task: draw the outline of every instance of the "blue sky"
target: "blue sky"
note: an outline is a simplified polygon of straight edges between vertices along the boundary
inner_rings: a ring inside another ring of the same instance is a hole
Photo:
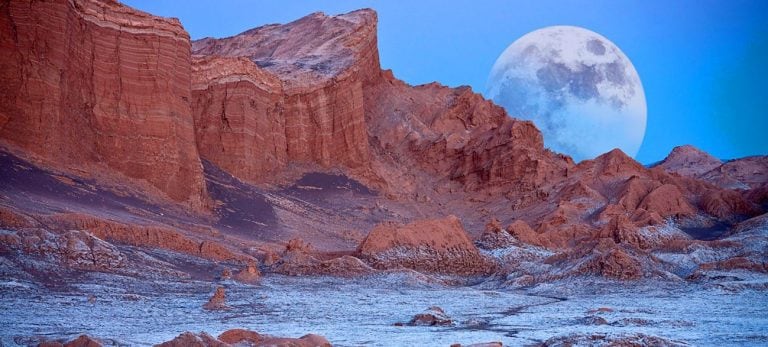
[[[598,32],[618,45],[633,62],[644,85],[648,106],[648,123],[645,138],[637,159],[645,164],[660,160],[676,145],[692,144],[722,159],[768,153],[768,0],[609,1],[542,0],[534,1],[330,1],[164,0],[125,0],[126,4],[154,14],[179,18],[193,38],[230,36],[263,24],[288,22],[315,11],[337,14],[368,6],[378,11],[379,17],[379,44],[382,66],[393,70],[397,77],[413,84],[437,81],[450,86],[468,85],[480,93],[484,93],[488,75],[496,59],[506,47],[519,37],[533,30],[550,25],[576,25]]]

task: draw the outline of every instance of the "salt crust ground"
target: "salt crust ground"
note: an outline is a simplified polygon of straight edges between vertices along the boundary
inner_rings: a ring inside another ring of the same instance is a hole
[[[215,288],[215,284],[200,281],[148,282],[104,273],[87,273],[69,288],[54,290],[39,287],[32,283],[6,279],[0,283],[0,327],[0,340],[4,346],[35,344],[38,337],[53,338],[73,337],[83,333],[130,345],[149,345],[171,339],[183,331],[206,331],[215,335],[231,328],[240,327],[274,335],[298,337],[310,332],[325,336],[337,346],[403,346],[407,345],[442,346],[458,343],[501,341],[506,345],[530,345],[550,338],[574,333],[619,336],[639,333],[662,337],[684,345],[768,345],[768,292],[750,289],[749,283],[766,283],[768,276],[744,272],[737,279],[716,284],[701,284],[648,281],[624,283],[584,278],[545,284],[526,289],[506,288],[493,281],[462,287],[444,286],[436,279],[413,273],[393,273],[349,280],[322,277],[300,278],[269,275],[256,287],[226,281],[229,311],[208,312],[201,308]],[[400,327],[393,324],[407,321],[415,314],[434,304],[441,307],[457,322],[453,327]],[[603,307],[610,308],[611,312],[589,312]]]

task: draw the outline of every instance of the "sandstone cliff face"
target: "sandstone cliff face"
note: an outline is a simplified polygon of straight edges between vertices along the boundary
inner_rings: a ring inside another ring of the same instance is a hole
[[[364,170],[369,166],[370,157],[364,115],[363,89],[365,84],[379,75],[379,66],[376,36],[376,13],[370,10],[361,10],[338,16],[328,16],[316,13],[285,25],[270,25],[250,30],[233,37],[221,39],[206,38],[193,43],[193,53],[207,58],[197,58],[193,73],[195,82],[194,93],[198,146],[203,157],[246,180],[259,181],[291,162],[319,164],[324,167],[336,166]]]
[[[193,60],[193,82],[192,86],[193,108],[198,149],[202,157],[207,159],[234,175],[247,180],[257,180],[284,167],[288,162],[286,135],[286,121],[283,114],[284,97],[281,81],[273,75],[261,69],[247,58],[211,57],[195,56]]]
[[[0,5],[0,142],[18,149],[28,155],[56,168],[88,175],[102,173],[108,177],[122,176],[146,182],[166,196],[196,208],[202,207],[205,190],[200,162],[196,150],[190,104],[190,45],[188,35],[177,20],[152,16],[109,1],[63,0],[46,2],[15,0]]]

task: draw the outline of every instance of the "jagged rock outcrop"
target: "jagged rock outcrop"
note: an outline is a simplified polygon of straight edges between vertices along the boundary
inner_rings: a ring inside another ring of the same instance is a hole
[[[194,238],[175,228],[163,225],[147,225],[126,223],[108,220],[88,215],[72,213],[70,214],[57,214],[41,218],[48,226],[66,230],[71,229],[88,231],[98,238],[112,242],[126,244],[140,247],[161,248],[213,260],[239,260],[246,261],[250,258],[216,241]]]
[[[60,234],[53,233],[42,229],[33,229],[14,231],[5,231],[0,234],[1,247],[0,252],[6,253],[13,252],[20,252],[50,261],[54,261],[71,268],[86,270],[110,271],[124,266],[127,258],[113,245],[100,239],[89,232],[73,230]]]
[[[260,181],[290,162],[307,162],[344,168],[374,185],[384,184],[384,190],[395,196],[408,196],[414,193],[420,176],[438,174],[439,179],[459,182],[468,191],[499,186],[532,191],[548,179],[563,176],[573,163],[568,159],[544,150],[541,135],[532,123],[508,118],[504,110],[465,87],[453,89],[434,84],[412,87],[394,78],[391,73],[380,71],[376,43],[376,14],[368,9],[337,16],[317,13],[287,24],[261,27],[224,39],[207,38],[193,42],[195,57],[194,77],[196,126],[201,156],[249,181]],[[403,177],[403,168],[411,168],[407,174]]]
[[[427,181],[434,185],[435,180],[442,183],[437,185],[442,192],[450,190],[450,182],[458,182],[461,189],[472,191],[502,187],[518,192],[531,192],[549,179],[565,176],[568,169],[574,163],[568,158],[557,155],[544,149],[541,134],[532,123],[509,118],[503,109],[473,92],[469,87],[449,88],[435,83],[413,87],[395,79],[390,71],[386,71],[378,82],[365,89],[366,113],[372,147],[376,155],[375,167],[380,176],[392,186],[398,186],[398,194],[412,194]]]
[[[307,243],[300,239],[292,239],[288,243],[279,259],[268,267],[273,272],[293,276],[322,275],[328,275],[342,277],[353,277],[372,273],[376,271],[358,258],[347,255],[324,260],[318,259],[310,244]]]
[[[717,221],[725,223],[756,213],[755,207],[740,194],[693,179],[670,174],[659,168],[647,169],[620,151],[615,150],[591,160],[584,161],[571,170],[568,177],[549,186],[551,193],[543,201],[526,208],[524,213],[537,218],[538,224],[531,225],[536,233],[521,229],[519,238],[525,242],[552,249],[575,247],[581,242],[606,238],[613,239],[616,243],[631,244],[643,248],[659,246],[654,242],[648,242],[640,229],[649,226],[659,226],[671,221],[692,221],[697,217],[702,228]]]
[[[204,206],[206,194],[201,165],[196,149],[191,108],[189,36],[177,20],[153,16],[110,1],[81,0],[35,1],[14,0],[4,3],[0,11],[0,143],[10,147],[33,159],[57,169],[98,178],[100,182],[124,186],[126,178],[146,193],[155,193],[199,210]]]
[[[552,273],[551,278],[575,277],[587,275],[598,276],[620,280],[635,280],[652,274],[653,267],[644,261],[648,256],[630,247],[623,247],[609,239],[600,239],[599,241],[587,243],[573,249],[552,256],[546,259],[545,263],[554,265],[558,270]]]
[[[442,219],[426,220],[419,220],[405,225],[394,223],[384,223],[376,226],[359,246],[358,253],[363,259],[379,269],[388,269],[402,267],[415,270],[435,273],[469,275],[489,274],[495,270],[495,264],[481,255],[476,247],[469,238],[459,219],[453,215]]]
[[[203,157],[246,180],[259,181],[292,161],[317,164],[323,167],[339,166],[364,172],[369,168],[370,156],[364,113],[363,86],[379,76],[379,65],[376,32],[377,17],[373,10],[360,10],[337,16],[316,13],[287,24],[259,27],[229,38],[219,39],[207,38],[193,42],[192,51],[196,55],[194,71],[194,109],[199,148]]]

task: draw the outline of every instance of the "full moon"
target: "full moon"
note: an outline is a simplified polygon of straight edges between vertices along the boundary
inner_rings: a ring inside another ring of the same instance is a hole
[[[528,33],[511,44],[496,61],[490,74],[486,96],[505,108],[510,116],[533,121],[542,132],[545,146],[555,151],[570,155],[577,161],[593,158],[617,147],[634,158],[641,146],[646,128],[647,109],[644,91],[638,73],[626,55],[613,43],[597,33],[575,26],[551,26]]]

